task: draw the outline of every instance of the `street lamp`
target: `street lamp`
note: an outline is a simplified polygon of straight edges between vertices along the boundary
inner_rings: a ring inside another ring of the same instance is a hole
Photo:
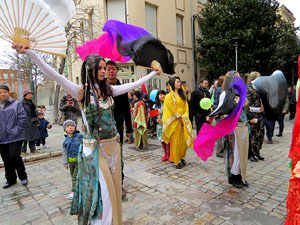
[[[235,70],[238,71],[238,41],[241,39],[239,37],[235,37],[231,39],[234,41],[235,51]]]

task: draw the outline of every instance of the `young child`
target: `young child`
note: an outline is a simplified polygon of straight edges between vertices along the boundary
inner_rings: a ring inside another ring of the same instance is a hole
[[[36,141],[36,149],[39,150],[40,150],[40,146],[41,142],[43,144],[43,148],[45,149],[49,148],[46,144],[46,138],[48,137],[48,133],[47,129],[51,129],[52,127],[52,126],[44,117],[44,113],[40,111],[40,112],[37,113],[39,121],[39,125],[38,123],[40,134],[40,139]]]
[[[159,111],[159,116],[156,117],[157,127],[156,125],[157,138],[162,144],[163,149],[165,154],[163,158],[160,160],[165,161],[170,159],[170,143],[168,144],[166,144],[162,138],[162,131],[163,123],[162,125],[163,110],[164,98],[165,100],[166,92],[163,90],[159,90],[157,93],[155,104],[153,105],[153,109]]]
[[[142,95],[140,91],[135,91],[134,94],[135,105],[134,106],[134,111],[133,115],[134,121],[133,119],[134,125],[134,134],[135,138],[134,140],[138,151],[143,151],[145,146],[146,147],[148,143],[147,138],[147,131],[148,127],[147,122],[147,115],[146,106],[143,100],[141,99]]]
[[[39,105],[38,107],[37,105],[37,110],[38,112],[42,112],[45,117],[46,108],[45,105]]]
[[[76,180],[78,169],[78,163],[77,158],[79,150],[80,145],[82,141],[83,136],[80,132],[76,130],[76,124],[74,121],[70,120],[66,120],[63,124],[64,131],[66,132],[65,139],[63,143],[62,160],[62,162],[66,169],[70,168],[70,172],[72,180],[72,191],[67,197],[67,199],[73,199],[74,192],[75,190]]]

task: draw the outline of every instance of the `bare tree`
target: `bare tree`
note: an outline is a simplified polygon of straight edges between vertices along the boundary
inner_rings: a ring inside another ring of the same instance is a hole
[[[76,17],[69,22],[65,27],[65,31],[67,35],[67,47],[66,54],[68,58],[68,63],[71,68],[73,63],[78,60],[78,56],[76,52],[76,47],[82,44],[88,40],[92,40],[95,36],[92,30],[101,30],[101,25],[93,20],[92,16],[94,13],[94,6],[85,4],[82,1],[78,0],[74,1],[76,6]],[[54,123],[58,123],[59,119],[59,112],[58,108],[59,104],[59,100],[60,86],[57,84],[55,88],[54,107]],[[64,71],[66,60],[65,58],[61,58],[59,64],[58,71],[61,75]]]
[[[31,61],[30,57],[24,54],[19,54],[15,52],[10,52],[6,61],[6,66],[8,66],[11,70],[15,70],[24,73],[28,74],[30,77],[30,82],[32,82],[34,90],[33,89],[35,99],[35,103],[37,103],[37,91],[38,85],[43,85],[44,78],[45,78],[44,74],[40,68],[33,62]],[[47,64],[52,65],[52,56],[47,54],[38,52],[39,55]]]

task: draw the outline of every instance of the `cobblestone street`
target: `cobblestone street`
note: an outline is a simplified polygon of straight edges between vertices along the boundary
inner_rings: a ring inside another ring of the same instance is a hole
[[[192,149],[189,149],[186,157],[187,165],[182,170],[175,169],[174,165],[160,160],[162,156],[162,149],[159,142],[151,139],[149,147],[142,153],[135,150],[134,144],[124,146],[125,174],[124,187],[127,191],[127,197],[123,202],[123,224],[127,225],[132,224],[193,224],[197,225],[204,224],[218,224],[229,225],[233,224],[248,225],[278,225],[283,224],[286,213],[286,200],[289,176],[288,163],[288,155],[291,139],[293,121],[285,120],[285,129],[282,137],[274,137],[272,146],[265,141],[261,153],[265,157],[265,161],[249,162],[248,167],[248,176],[249,188],[237,189],[228,184],[224,169],[223,159],[214,156],[205,162],[198,158]],[[26,188],[19,183],[6,190],[0,189],[1,196],[0,201],[0,224],[33,224],[45,225],[50,224],[77,224],[77,217],[69,215],[70,203],[66,198],[71,188],[71,179],[68,171],[61,165],[61,157],[55,157],[25,164],[29,178],[29,183]],[[61,137],[58,142],[57,136],[48,140],[49,147],[61,145]],[[0,184],[5,183],[4,168],[0,168]],[[274,134],[279,130],[276,126]]]

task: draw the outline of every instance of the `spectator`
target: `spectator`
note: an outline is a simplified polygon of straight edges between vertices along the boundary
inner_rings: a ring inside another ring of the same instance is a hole
[[[25,125],[25,140],[22,147],[22,152],[25,153],[27,152],[27,144],[28,142],[31,153],[34,153],[36,150],[35,145],[35,141],[40,139],[40,132],[38,127],[39,123],[39,122],[36,111],[36,107],[34,103],[32,101],[33,96],[33,92],[30,90],[24,90],[23,94],[23,98],[22,102],[24,109],[26,113],[26,117],[27,117]]]
[[[40,145],[41,143],[43,144],[43,148],[45,149],[49,148],[46,144],[46,138],[48,137],[48,133],[47,129],[51,129],[52,127],[52,126],[44,117],[44,113],[41,111],[37,113],[39,120],[39,129],[41,138],[40,139],[36,141],[36,149],[38,150],[40,149]]]
[[[169,85],[169,81],[167,81],[166,84],[166,93],[167,95],[170,91]]]
[[[67,196],[67,199],[73,199],[78,171],[78,154],[80,146],[82,142],[83,136],[80,132],[76,130],[76,124],[73,120],[68,120],[64,122],[63,126],[65,133],[66,131],[65,139],[63,143],[62,160],[62,162],[66,169],[70,169],[70,173],[72,181],[72,189],[71,193]]]
[[[289,105],[289,113],[290,111],[289,119],[291,120],[295,118],[296,110],[296,103],[297,105],[296,98],[296,92],[292,87],[288,87],[288,91]]]
[[[17,182],[17,174],[23,185],[27,185],[28,182],[24,164],[22,160],[21,153],[21,149],[22,143],[25,139],[25,132],[24,128],[26,119],[26,114],[23,107],[21,103],[9,96],[9,90],[8,86],[4,85],[0,85],[0,130],[1,128],[0,137],[0,151],[2,159],[4,163],[5,171],[6,184],[3,185],[3,189],[8,188],[13,185]]]
[[[67,93],[68,94],[61,99],[60,106],[59,110],[62,112],[63,116],[63,122],[67,120],[71,120],[75,122],[77,125],[77,118],[80,111],[80,109],[77,100],[74,98],[73,98],[71,94]]]
[[[189,118],[192,125],[193,123],[193,117],[191,107],[191,101],[190,103],[191,97],[191,93],[190,86],[187,82],[184,86],[186,92],[187,100],[189,108]]]
[[[200,88],[199,86],[198,90],[194,90],[191,95],[191,101],[190,99],[191,105],[191,110],[193,115],[195,115],[196,126],[197,136],[201,128],[204,123],[208,123],[207,119],[206,121],[206,116],[208,116],[211,111],[210,109],[206,110],[201,108],[200,105],[200,101],[204,98],[211,98],[211,96],[208,90],[207,91],[208,83],[208,79],[204,78],[203,77],[200,81]]]
[[[225,76],[219,76],[218,81],[217,87],[214,93],[213,109],[214,111],[217,107],[219,103],[219,98],[222,92],[223,81],[224,81]],[[216,140],[215,144],[216,156],[222,158],[223,158],[224,154],[224,138],[219,138],[221,139]],[[214,121],[219,122],[220,120],[220,118],[218,117],[214,119],[216,120]]]
[[[131,118],[129,101],[128,97],[128,93],[124,93],[124,94],[117,96],[113,98],[115,104],[114,113],[114,118],[116,122],[116,124],[117,130],[120,136],[121,152],[122,175],[122,185],[123,183],[124,177],[124,173],[123,148],[122,149],[124,134],[124,122],[125,120],[126,128],[126,137],[129,138],[132,131]],[[120,81],[117,78],[118,71],[118,67],[116,63],[112,61],[108,61],[107,63],[106,70],[107,82],[111,85],[121,85]],[[122,198],[123,200],[126,196],[126,192],[122,186]]]
[[[13,92],[9,92],[9,96],[16,100],[18,100],[18,96],[16,92],[12,91]]]
[[[249,108],[250,108],[247,114],[247,118],[250,125],[250,141],[249,156],[251,161],[258,162],[257,158],[260,160],[264,160],[264,157],[260,154],[260,150],[261,150],[264,138],[264,122],[262,113],[263,111],[263,107],[260,96],[259,95],[256,91],[252,83],[256,78],[260,77],[260,73],[256,72],[251,72],[249,76],[249,79],[250,83],[247,88],[247,99],[249,104]],[[268,143],[272,143],[272,138],[271,140],[270,138]]]

